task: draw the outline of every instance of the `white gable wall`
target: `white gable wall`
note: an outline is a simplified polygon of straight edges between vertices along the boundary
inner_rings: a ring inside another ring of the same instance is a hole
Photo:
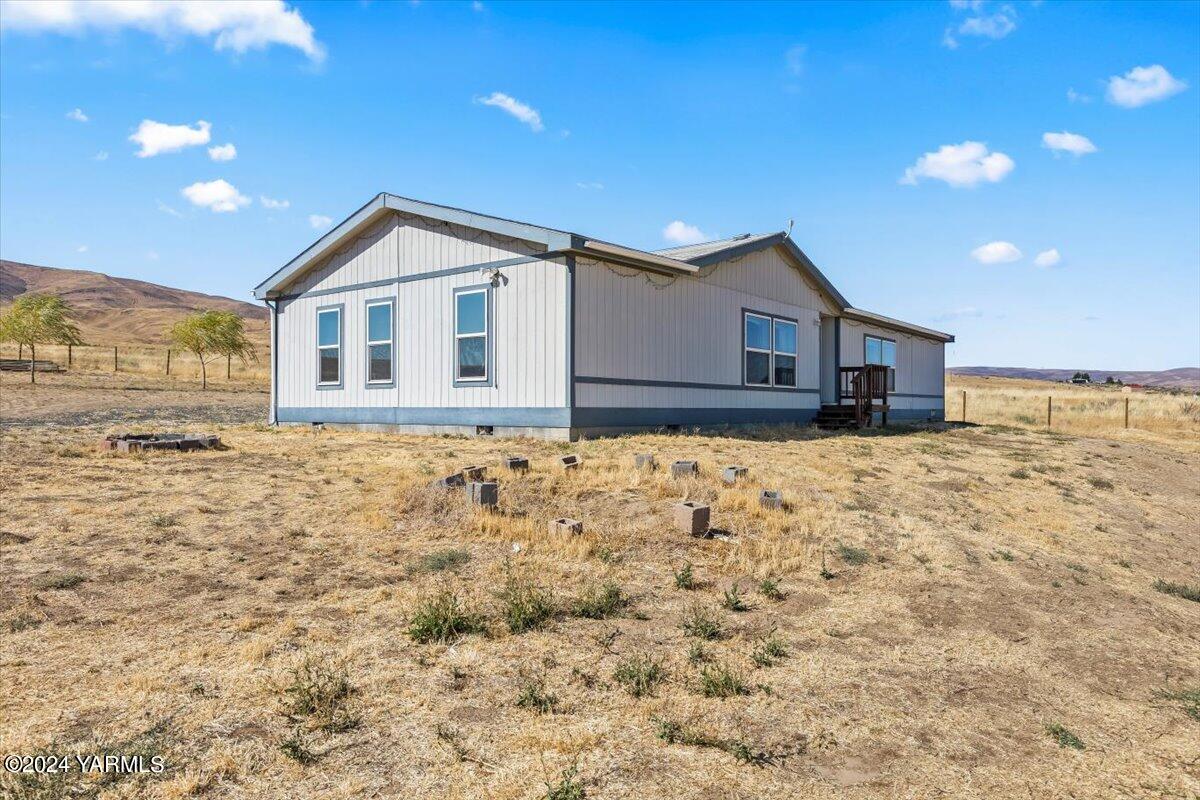
[[[942,342],[883,327],[843,318],[840,322],[840,366],[861,366],[864,362],[864,336],[871,335],[896,341],[897,359],[895,389],[889,396],[889,407],[899,410],[922,409],[942,409],[944,390],[944,346]]]

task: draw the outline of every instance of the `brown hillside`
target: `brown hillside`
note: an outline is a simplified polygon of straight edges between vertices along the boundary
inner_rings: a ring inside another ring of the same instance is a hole
[[[90,271],[45,267],[0,260],[0,302],[7,303],[24,294],[45,293],[59,295],[70,305],[87,344],[163,344],[167,326],[196,310],[209,309],[235,312],[246,320],[247,333],[256,344],[265,344],[270,335],[267,308],[234,299],[167,287],[144,281],[114,277]]]

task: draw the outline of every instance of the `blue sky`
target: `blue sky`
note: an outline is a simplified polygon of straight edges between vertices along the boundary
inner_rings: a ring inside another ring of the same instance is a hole
[[[52,14],[21,2],[0,4],[0,256],[38,264],[83,268],[247,299],[252,286],[379,191],[459,206],[653,249],[698,237],[781,230],[794,218],[793,238],[855,305],[957,334],[947,363],[1153,370],[1200,364],[1200,4],[958,3],[782,4],[510,4],[484,3],[272,3],[219,7],[169,3],[153,8],[68,4]]]

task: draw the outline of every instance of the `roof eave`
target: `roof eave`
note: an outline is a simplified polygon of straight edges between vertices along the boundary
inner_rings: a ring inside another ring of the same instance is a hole
[[[955,337],[951,334],[923,327],[852,307],[848,307],[843,310],[843,316],[860,321],[881,325],[880,326],[902,331],[948,343],[955,342]]]
[[[575,237],[571,252],[576,254],[668,275],[694,275],[701,269],[689,262],[671,258],[606,242]]]

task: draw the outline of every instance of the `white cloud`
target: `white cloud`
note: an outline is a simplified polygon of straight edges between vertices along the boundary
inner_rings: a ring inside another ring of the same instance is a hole
[[[787,70],[793,77],[798,77],[803,74],[805,67],[804,59],[806,54],[807,49],[806,45],[799,44],[791,47],[785,52],[785,61]]]
[[[968,141],[955,145],[942,145],[937,152],[924,153],[914,165],[906,169],[900,184],[916,185],[921,178],[941,180],[954,187],[971,187],[982,182],[996,183],[1000,181],[1012,171],[1015,165],[1012,159],[1004,153],[996,152],[989,153],[987,146],[982,142]]]
[[[159,260],[159,254],[153,250],[149,250],[146,254],[146,258],[151,261],[155,261]]]
[[[181,193],[195,206],[208,208],[215,213],[234,212],[250,203],[250,199],[239,193],[235,187],[223,179],[218,179],[210,182],[198,182],[182,189]]]
[[[117,0],[2,0],[0,4],[0,28],[13,31],[48,32],[77,35],[93,29],[106,33],[127,28],[146,32],[168,41],[184,36],[214,37],[214,48],[219,51],[230,50],[239,54],[277,44],[296,48],[318,63],[324,58],[324,48],[314,37],[313,27],[295,10],[281,0],[224,0],[220,3],[201,0],[159,0],[155,2],[125,2]]]
[[[211,140],[210,123],[200,120],[194,128],[187,125],[171,125],[145,119],[140,124],[136,132],[128,138],[142,148],[135,154],[140,158],[152,157],[161,153],[175,152],[187,147],[207,144]]]
[[[662,231],[662,235],[665,240],[680,245],[692,244],[708,240],[712,238],[693,225],[688,224],[680,220],[676,220],[669,223]]]
[[[603,183],[597,182],[576,182],[576,187],[585,190],[594,190],[599,191],[605,188]]]
[[[1060,152],[1067,152],[1077,156],[1097,152],[1098,149],[1087,137],[1064,131],[1062,132],[1047,132],[1043,134],[1042,139],[1043,147],[1055,151],[1056,155]]]
[[[1088,95],[1077,92],[1072,88],[1067,89],[1067,98],[1070,103],[1077,103],[1086,104],[1091,102],[1092,98]]]
[[[472,5],[472,9],[477,12],[482,12],[485,8],[483,3],[478,0],[473,0]]]
[[[978,308],[971,306],[965,306],[945,312],[936,316],[934,321],[943,321],[968,318],[978,318],[984,315]]]
[[[106,161],[109,156],[108,152],[103,150],[98,152],[93,156],[93,160],[98,161]]]
[[[995,241],[980,246],[971,251],[970,255],[973,259],[982,264],[991,264],[1008,263],[1018,260],[1022,257],[1021,251],[1012,243],[1004,241]]]
[[[1162,65],[1133,68],[1123,76],[1113,76],[1108,80],[1107,98],[1110,103],[1127,108],[1133,108],[1165,99],[1186,89],[1188,83],[1174,78]]]
[[[950,6],[956,11],[966,11],[972,14],[956,25],[952,25],[944,30],[943,45],[951,49],[957,49],[959,43],[956,36],[964,36],[986,38],[996,40],[1004,38],[1016,29],[1016,11],[1010,4],[1004,4],[994,13],[984,13],[985,2],[981,0],[965,0],[961,2],[951,0]]]
[[[308,221],[312,228],[319,230],[329,227],[333,221],[331,217],[317,214],[310,214],[308,217]]]
[[[76,252],[81,254],[88,252],[89,248],[87,245],[81,245],[76,248]]]
[[[89,121],[89,117],[79,108],[76,108],[65,115],[67,119],[73,120],[78,122],[85,123]]]
[[[156,204],[159,211],[174,217],[181,218],[183,215],[178,211],[162,202],[161,200],[156,200]]]
[[[538,111],[508,95],[500,92],[494,92],[486,98],[477,98],[476,102],[489,106],[497,107],[530,127],[533,131],[538,132],[542,131],[544,127],[541,117]]]
[[[285,210],[290,207],[290,201],[286,200],[279,200],[260,195],[260,202],[263,207],[272,210]]]
[[[234,160],[237,156],[236,147],[231,143],[208,148],[208,153],[211,160],[221,162]]]
[[[1058,265],[1061,261],[1061,255],[1055,247],[1047,250],[1039,252],[1034,260],[1034,264],[1039,267],[1048,268]]]

